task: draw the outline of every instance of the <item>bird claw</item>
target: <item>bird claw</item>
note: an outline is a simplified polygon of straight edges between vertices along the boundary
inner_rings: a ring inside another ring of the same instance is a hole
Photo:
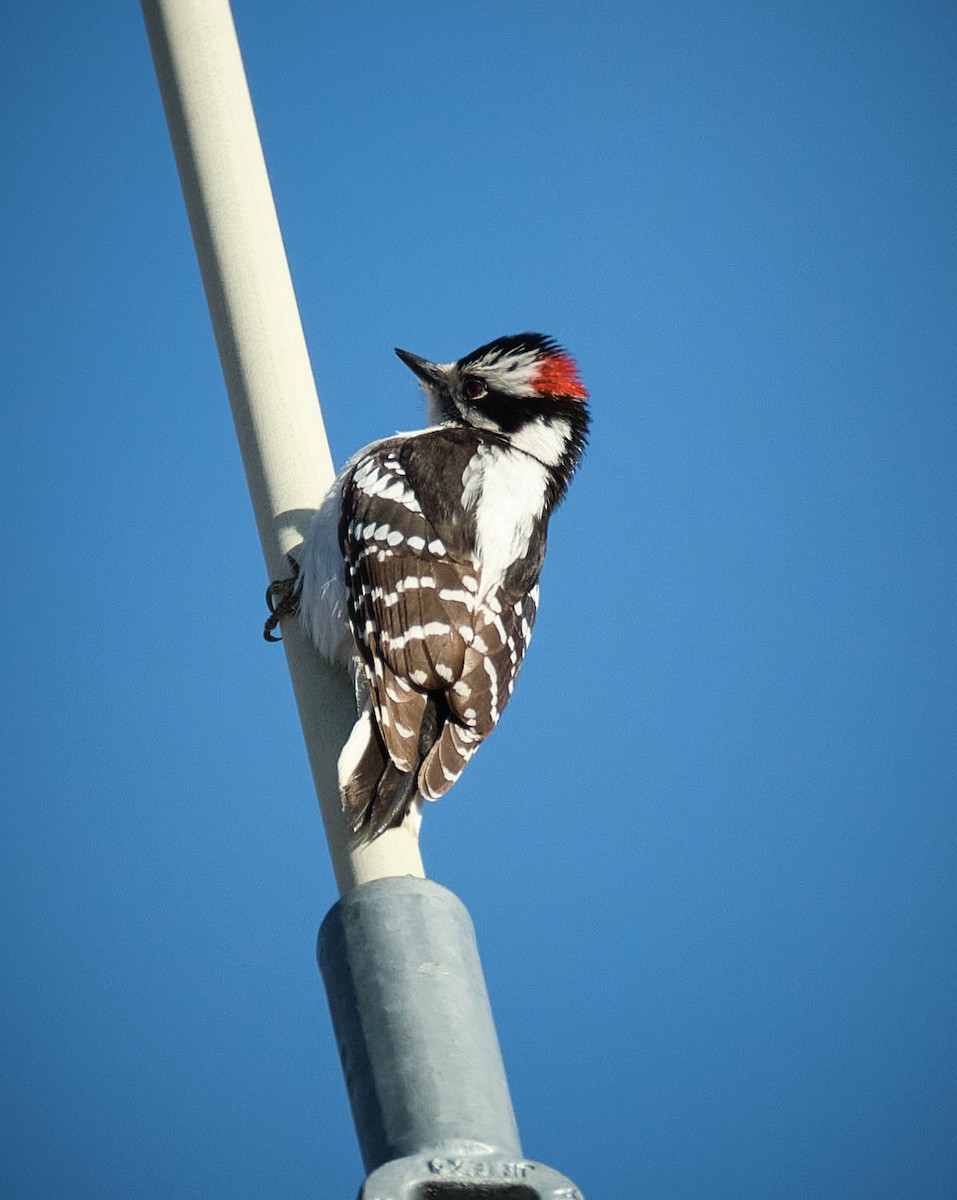
[[[286,556],[294,572],[290,578],[272,581],[267,588],[265,596],[270,615],[266,620],[263,631],[264,639],[270,642],[279,642],[283,639],[273,633],[283,618],[298,613],[298,599],[295,587],[299,573],[299,565],[292,556]]]

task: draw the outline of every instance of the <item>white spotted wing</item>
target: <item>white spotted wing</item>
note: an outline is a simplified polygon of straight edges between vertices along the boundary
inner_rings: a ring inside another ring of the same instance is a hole
[[[401,772],[418,771],[417,789],[428,799],[436,799],[452,785],[481,741],[492,731],[510,696],[535,621],[540,551],[489,586],[475,553],[475,526],[447,503],[476,449],[474,438],[459,431],[435,430],[411,441],[380,442],[356,464],[346,483],[343,508],[351,517],[340,529],[350,618],[371,691],[376,721],[390,759]],[[436,462],[443,463],[449,479],[432,479]]]

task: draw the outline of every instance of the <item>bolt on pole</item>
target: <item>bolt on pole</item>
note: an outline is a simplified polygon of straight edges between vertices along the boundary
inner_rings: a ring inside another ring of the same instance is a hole
[[[284,624],[283,640],[341,899],[328,914],[320,931],[319,957],[366,1171],[361,1200],[464,1200],[494,1194],[505,1200],[582,1200],[579,1191],[557,1171],[523,1158],[470,918],[456,896],[425,878],[417,838],[406,824],[357,846],[340,812],[336,760],[356,718],[354,689],[345,675],[322,662],[293,621]],[[269,576],[288,575],[286,555],[300,543],[334,473],[228,0],[141,0],[142,7]]]

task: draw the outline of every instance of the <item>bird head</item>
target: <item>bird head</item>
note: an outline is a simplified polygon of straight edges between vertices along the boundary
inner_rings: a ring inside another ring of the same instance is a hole
[[[588,427],[587,392],[580,379],[574,359],[552,339],[536,332],[498,338],[452,363],[434,363],[398,348],[397,356],[416,374],[426,396],[433,423],[465,426],[486,432],[535,457],[556,474],[563,492],[583,452]]]

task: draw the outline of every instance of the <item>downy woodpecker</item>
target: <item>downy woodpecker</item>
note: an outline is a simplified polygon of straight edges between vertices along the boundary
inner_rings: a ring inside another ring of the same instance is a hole
[[[429,427],[375,441],[351,458],[327,494],[298,553],[298,574],[269,588],[268,640],[281,617],[293,611],[322,655],[354,673],[359,716],[337,763],[342,804],[354,833],[370,840],[412,813],[418,820],[422,799],[435,800],[447,791],[497,722],[511,694],[535,621],[549,517],[564,495],[584,449],[588,427],[587,394],[571,356],[546,335],[527,333],[494,340],[453,363],[435,364],[401,349],[395,353],[417,375],[429,405]]]

